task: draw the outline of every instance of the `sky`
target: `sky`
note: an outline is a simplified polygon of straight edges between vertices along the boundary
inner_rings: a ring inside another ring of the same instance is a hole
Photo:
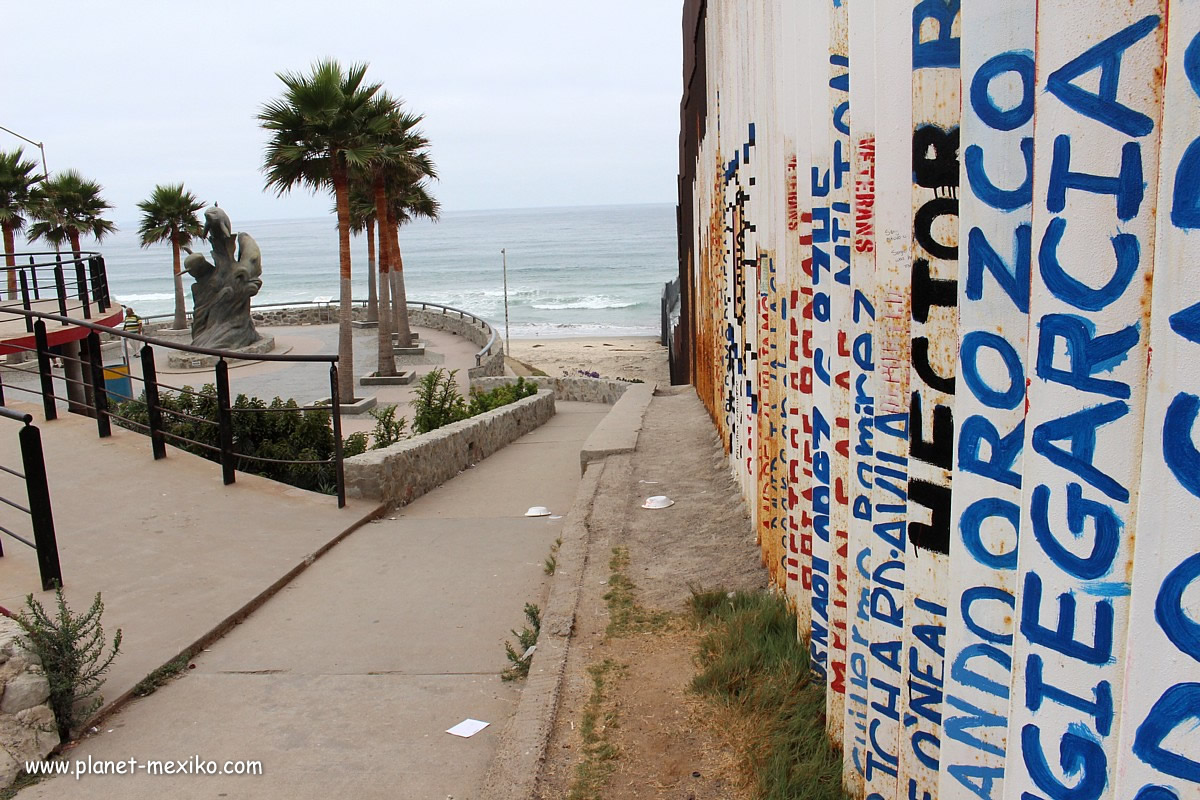
[[[11,0],[5,3],[0,125],[43,144],[50,173],[70,167],[99,182],[119,224],[138,220],[136,203],[148,197],[156,184],[181,182],[207,204],[217,200],[237,220],[319,217],[331,209],[331,197],[298,190],[281,198],[263,191],[262,156],[266,138],[255,117],[265,102],[283,93],[277,72],[303,72],[322,57],[370,63],[367,75],[420,114],[440,176],[433,192],[447,211],[461,210],[674,202],[681,86],[681,0],[405,0],[197,2],[122,0],[117,3]],[[25,143],[0,130],[0,148],[10,150]]]

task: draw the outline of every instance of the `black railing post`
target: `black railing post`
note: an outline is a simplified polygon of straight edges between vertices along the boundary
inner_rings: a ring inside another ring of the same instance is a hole
[[[35,300],[40,300],[40,286],[39,288],[35,259],[32,255],[29,258],[29,266],[32,284],[33,284],[33,292]]]
[[[216,379],[219,433],[220,458],[224,483],[228,485],[235,483],[235,456],[233,450],[232,411],[230,401],[230,389],[227,363],[222,357],[216,364]]]
[[[44,320],[39,319],[34,324],[35,346],[43,400],[45,419],[52,420],[57,419],[57,414],[51,365],[51,358],[45,324]]]
[[[88,258],[88,274],[90,279],[92,300],[97,306],[98,312],[103,313],[105,309],[101,297],[99,282],[97,258],[93,256]]]
[[[101,351],[101,345],[98,333],[92,330],[87,337],[88,360],[90,364],[90,375],[93,398],[93,405],[97,421],[98,433],[101,438],[105,438],[111,435],[111,421],[108,415],[107,393],[105,388],[104,373]]]
[[[42,586],[45,591],[53,590],[63,584],[41,439],[39,429],[27,423],[20,432],[19,437],[22,454],[23,468],[26,478],[29,506]]]
[[[100,300],[103,310],[107,310],[112,305],[107,278],[106,266],[103,255],[96,256],[98,263],[98,273],[101,293]]]
[[[63,317],[67,317],[67,293],[64,272],[61,260],[61,255],[57,255],[54,272],[59,311],[59,315]],[[67,325],[67,322],[62,322],[61,325]]]
[[[151,345],[145,344],[142,349],[141,359],[149,428],[154,459],[158,460],[166,457],[166,446],[163,428],[160,402],[154,357],[154,351]]]
[[[31,307],[28,283],[27,277],[24,270],[19,270],[19,278],[23,309],[27,311],[32,310]],[[25,323],[27,332],[33,332],[33,316],[25,316]]]
[[[330,369],[331,401],[333,431],[334,435],[334,453],[336,485],[339,508],[343,508],[346,503],[343,457],[343,444],[341,432],[340,405],[340,398],[338,386],[338,364],[332,363]]]
[[[83,317],[86,321],[91,319],[91,305],[87,288],[87,281],[82,257],[75,257],[75,268],[77,284],[77,295],[82,305]]]

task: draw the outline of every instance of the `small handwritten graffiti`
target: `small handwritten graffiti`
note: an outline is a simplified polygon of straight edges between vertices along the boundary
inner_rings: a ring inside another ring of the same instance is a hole
[[[874,236],[875,142],[873,137],[864,137],[855,144],[854,216],[854,252],[852,256],[853,300],[852,317],[854,339],[851,349],[851,384],[853,396],[850,438],[850,471],[851,513],[847,565],[849,571],[846,711],[847,729],[844,735],[845,757],[857,775],[865,779],[866,755],[869,745],[869,678],[871,541],[875,403],[872,376],[874,368]]]

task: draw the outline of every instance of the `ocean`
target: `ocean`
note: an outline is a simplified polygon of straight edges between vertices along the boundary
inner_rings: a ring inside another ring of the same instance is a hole
[[[659,334],[662,285],[677,274],[675,212],[673,204],[446,212],[437,224],[419,220],[403,227],[400,234],[408,299],[433,302],[469,311],[504,329],[504,298],[501,248],[507,251],[509,313],[512,338]],[[243,221],[229,208],[235,230],[253,235],[263,253],[263,286],[254,304],[302,302],[338,297],[337,229],[333,217],[297,220]],[[98,248],[104,255],[113,296],[145,317],[173,312],[170,247],[165,245],[140,248],[135,223],[123,225]],[[366,236],[352,236],[354,298],[367,298]],[[190,278],[184,273],[185,291],[190,308]]]

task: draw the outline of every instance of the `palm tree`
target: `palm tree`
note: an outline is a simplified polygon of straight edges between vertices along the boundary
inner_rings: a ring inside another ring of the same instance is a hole
[[[31,210],[36,221],[28,228],[31,241],[43,239],[57,248],[69,242],[76,259],[81,257],[80,237],[84,234],[92,235],[98,242],[117,229],[112,222],[103,218],[102,214],[112,207],[100,195],[101,187],[97,182],[86,179],[76,170],[70,169],[43,182],[40,192],[40,199]],[[64,371],[66,379],[69,409],[76,413],[85,413],[90,401],[91,390],[83,385],[79,345],[76,340],[64,344]]]
[[[327,59],[313,65],[309,74],[276,73],[285,86],[283,96],[264,105],[258,115],[261,126],[270,133],[264,160],[267,187],[282,195],[301,185],[316,191],[332,188],[335,199],[338,226],[340,289],[339,372],[339,394],[346,401],[354,400],[354,369],[351,324],[351,286],[349,169],[366,165],[375,154],[374,139],[387,124],[380,114],[382,104],[372,101],[381,85],[364,83],[367,64],[353,64],[345,71],[337,60]]]
[[[415,129],[423,117],[399,111],[401,104],[384,94],[379,101],[387,106],[388,127],[380,133],[376,155],[369,163],[364,175],[371,183],[375,206],[375,218],[380,224],[380,304],[388,312],[392,273],[398,257],[398,251],[393,238],[389,233],[394,227],[391,215],[390,197],[406,184],[419,177],[427,159],[423,152],[429,142]],[[407,316],[398,321],[392,313],[384,313],[379,319],[378,340],[378,374],[382,376],[395,376],[396,370],[392,339],[393,324],[398,323],[401,344],[406,347],[411,338]]]
[[[397,321],[396,326],[403,337],[409,329],[408,323],[406,290],[403,278],[403,260],[399,245],[398,231],[400,227],[416,218],[424,218],[436,222],[440,216],[440,203],[430,195],[428,180],[416,180],[399,187],[391,201],[391,222],[389,235],[394,254],[393,267],[391,274],[393,315]],[[436,179],[436,172],[431,162],[427,162],[426,176]],[[402,342],[408,341],[401,337]]]
[[[181,269],[180,249],[190,243],[193,237],[203,236],[203,226],[196,214],[205,206],[181,184],[157,185],[148,199],[137,204],[143,215],[138,231],[142,248],[161,242],[168,242],[172,245],[175,308],[173,328],[180,329],[186,328],[186,312]]]
[[[103,218],[102,214],[113,207],[101,197],[102,187],[97,182],[84,178],[77,170],[69,169],[54,176],[44,182],[41,188],[42,200],[31,208],[36,221],[29,227],[30,240],[43,239],[56,248],[69,243],[77,259],[81,250],[80,240],[82,235],[90,235],[99,242],[117,229],[114,223]]]
[[[16,294],[15,251],[15,233],[24,228],[27,215],[38,198],[38,192],[34,185],[45,178],[35,173],[37,163],[23,158],[23,149],[19,147],[14,151],[0,151],[0,226],[3,232],[3,241],[8,269],[8,288],[10,298]]]
[[[368,296],[366,321],[378,322],[377,282],[375,277],[376,261],[376,242],[375,229],[376,223],[373,191],[369,183],[356,176],[352,176],[350,186],[350,221],[352,234],[365,234],[367,239],[368,275]]]

